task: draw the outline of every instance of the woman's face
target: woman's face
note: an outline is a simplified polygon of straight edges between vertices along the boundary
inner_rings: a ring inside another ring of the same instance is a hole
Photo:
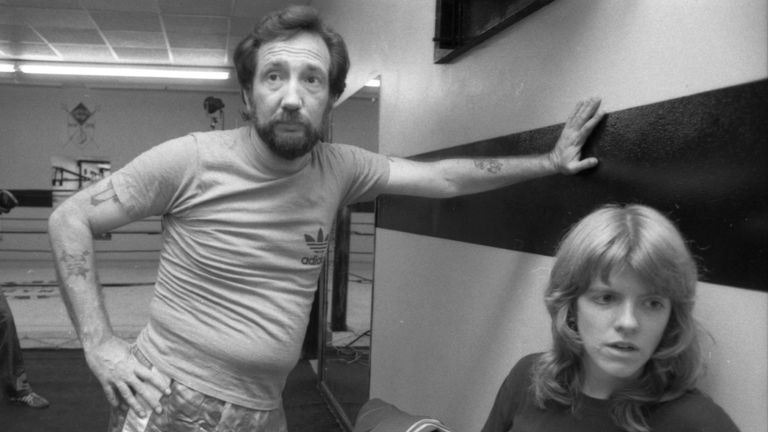
[[[576,301],[577,327],[584,346],[582,361],[585,375],[583,392],[589,396],[605,399],[630,380],[637,378],[645,365],[658,346],[670,317],[671,305],[669,298],[657,294],[631,269],[624,268],[613,271],[607,281],[596,279]]]

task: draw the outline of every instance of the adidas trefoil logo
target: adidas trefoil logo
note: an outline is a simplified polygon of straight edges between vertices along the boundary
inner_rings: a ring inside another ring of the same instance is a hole
[[[321,227],[317,233],[317,237],[315,238],[308,234],[304,235],[306,244],[313,253],[313,256],[307,257],[302,257],[301,263],[305,265],[318,265],[323,263],[325,252],[327,248],[329,239],[329,235],[324,235],[323,229]]]

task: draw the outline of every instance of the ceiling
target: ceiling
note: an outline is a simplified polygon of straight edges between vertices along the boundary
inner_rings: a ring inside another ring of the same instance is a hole
[[[0,61],[28,60],[33,61],[165,66],[231,67],[232,52],[239,41],[265,13],[292,4],[310,4],[311,0],[290,1],[278,0],[0,0]],[[5,78],[5,82],[24,84],[30,83],[30,79],[17,73]],[[219,85],[237,88],[235,77]],[[109,82],[128,84],[133,80],[111,78]],[[133,78],[134,85],[152,87],[149,82],[138,82]],[[37,78],[36,79],[79,81],[83,79]]]

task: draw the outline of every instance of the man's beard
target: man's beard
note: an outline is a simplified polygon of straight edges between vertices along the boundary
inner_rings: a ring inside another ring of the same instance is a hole
[[[310,152],[314,147],[322,138],[322,132],[313,126],[298,113],[287,113],[275,118],[270,119],[265,123],[256,118],[256,131],[261,139],[273,153],[282,158],[289,160],[294,160]],[[303,131],[301,134],[291,134],[287,135],[276,132],[277,125],[288,122],[294,125],[300,124]]]

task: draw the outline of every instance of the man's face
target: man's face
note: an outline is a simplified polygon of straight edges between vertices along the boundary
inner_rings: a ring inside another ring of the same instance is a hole
[[[257,65],[251,92],[248,96],[250,112],[255,119],[257,132],[262,140],[276,155],[290,160],[295,159],[309,152],[322,137],[325,118],[330,109],[329,82],[330,54],[326,45],[320,36],[312,33],[302,32],[289,39],[272,41],[264,44],[260,47],[257,57]]]

